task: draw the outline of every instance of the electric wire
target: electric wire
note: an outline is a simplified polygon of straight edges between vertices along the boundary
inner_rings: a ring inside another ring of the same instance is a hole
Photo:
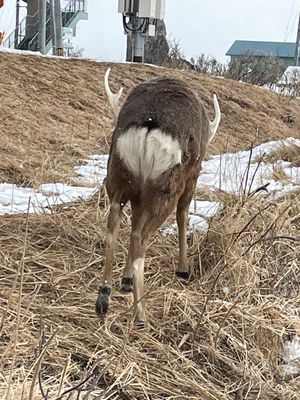
[[[286,41],[287,40],[288,32],[290,28],[290,24],[292,16],[293,11],[296,1],[297,0],[295,0],[290,10],[289,16],[285,32],[284,37],[284,41]]]
[[[142,31],[142,33],[146,33],[148,29],[149,25],[149,18],[142,18],[142,20],[141,24],[137,28],[133,28],[129,26],[131,18],[130,16],[129,23],[126,22],[126,17],[127,16],[123,15],[123,26],[126,33],[131,32],[137,32]]]
[[[284,37],[284,42],[286,42],[287,41],[289,36],[295,25],[296,24],[297,14],[294,17],[293,22],[291,22],[292,17],[295,11],[295,7],[297,4],[297,0],[295,0],[290,10],[289,18],[288,21]]]

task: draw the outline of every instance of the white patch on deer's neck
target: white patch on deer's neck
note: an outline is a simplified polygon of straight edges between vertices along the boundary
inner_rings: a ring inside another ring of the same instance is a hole
[[[154,180],[160,176],[166,171],[181,163],[181,156],[182,152],[178,140],[172,138],[172,136],[165,133],[159,129],[154,129],[148,132],[148,128],[144,127],[140,128],[136,127],[130,127],[123,135],[122,133],[117,142],[117,150],[121,159],[130,172],[137,177],[141,176],[144,183],[148,178]]]

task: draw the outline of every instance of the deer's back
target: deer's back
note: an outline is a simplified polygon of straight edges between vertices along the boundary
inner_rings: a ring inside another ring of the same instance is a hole
[[[139,197],[143,187],[143,193],[149,196],[155,192],[156,196],[160,193],[164,196],[172,196],[185,186],[185,182],[191,174],[199,174],[199,165],[204,155],[205,147],[209,131],[209,122],[205,110],[196,94],[185,82],[172,78],[158,78],[137,85],[128,96],[120,111],[113,136],[108,167],[108,188],[123,186],[128,198]],[[147,152],[144,147],[150,148],[150,143],[153,148]]]

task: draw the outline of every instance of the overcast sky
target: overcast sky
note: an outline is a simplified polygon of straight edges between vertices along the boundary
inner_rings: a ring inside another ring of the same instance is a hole
[[[186,58],[195,57],[201,53],[215,56],[221,61],[226,61],[225,53],[235,40],[295,41],[298,20],[300,9],[300,0],[166,0],[166,15],[165,19],[168,36],[179,41]],[[73,42],[75,47],[84,48],[84,56],[107,61],[124,61],[126,52],[126,40],[123,32],[121,14],[117,14],[118,0],[87,0],[89,17],[88,21],[81,21],[77,27],[77,35]],[[5,30],[7,34],[13,30],[15,17],[15,0],[5,0],[3,8],[0,12],[0,30]],[[62,7],[68,0],[61,0]],[[21,15],[25,14],[25,8],[21,9]]]
[[[216,56],[220,61],[224,61],[226,52],[235,40],[295,41],[300,7],[300,0],[170,0],[166,0],[166,15],[165,19],[168,35],[179,41],[187,59],[198,54],[203,53]],[[105,60],[125,61],[125,38],[122,27],[121,14],[117,14],[118,0],[88,0],[89,21],[79,22],[77,32],[77,36],[74,42],[75,46],[84,48],[84,56]]]

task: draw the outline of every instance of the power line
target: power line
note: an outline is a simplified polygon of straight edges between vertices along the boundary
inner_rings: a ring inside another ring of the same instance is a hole
[[[288,36],[290,32],[291,26],[291,20],[293,13],[297,0],[295,0],[290,10],[290,12],[287,25],[286,28],[285,34],[284,37],[284,41],[287,41]],[[292,25],[293,26],[295,22],[295,20]]]

